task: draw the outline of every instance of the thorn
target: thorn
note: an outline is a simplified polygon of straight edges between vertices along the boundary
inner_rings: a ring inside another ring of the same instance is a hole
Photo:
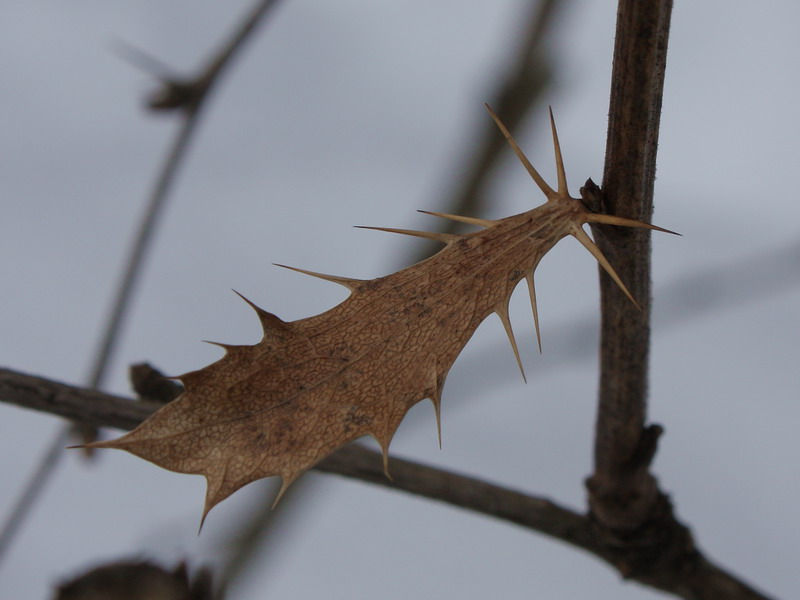
[[[396,423],[392,429],[392,424],[383,423],[384,427],[382,432],[370,431],[366,433],[375,440],[381,449],[384,474],[390,481],[394,481],[389,471],[389,449],[392,439],[397,428]]]
[[[460,239],[461,236],[453,234],[402,229],[364,226],[355,226],[358,228],[395,233],[428,239],[448,244]]]
[[[496,221],[478,218],[431,211],[422,210],[418,210],[418,212],[463,223],[473,225],[485,227],[490,227],[494,225]]]
[[[442,440],[441,417],[441,400],[440,395],[438,389],[434,396],[431,397],[431,401],[434,407],[437,429],[439,448],[441,451],[442,447]]]
[[[389,471],[389,452],[388,454],[389,446],[389,441],[385,444],[379,441],[381,449],[383,461],[383,468],[385,476],[391,481],[394,481]]]
[[[558,194],[561,196],[569,196],[566,177],[565,169],[557,132],[553,114],[552,107],[548,107],[549,111],[555,153],[555,157],[558,177]]]
[[[210,344],[220,348],[224,350],[226,353],[232,350],[235,346],[218,342],[216,342],[208,340],[200,340],[204,343]]]
[[[252,302],[247,298],[236,290],[234,288],[232,291],[248,304],[260,317],[263,313],[270,314],[265,311]]]
[[[217,481],[215,482],[212,491],[212,480],[206,475],[206,481],[207,485],[206,494],[203,511],[198,530],[198,536],[201,532],[206,519],[211,509],[218,504],[220,500],[216,498],[220,488],[221,482]]]
[[[516,155],[525,167],[529,174],[534,180],[539,188],[550,200],[560,196],[545,181],[532,165],[516,142],[511,134],[499,118],[487,103],[484,104],[490,115],[495,122],[514,151]]]
[[[598,262],[633,304],[636,308],[641,310],[641,308],[630,293],[613,268],[600,250],[582,228],[578,225],[573,225],[571,233],[595,258]]]
[[[265,336],[268,331],[274,332],[277,327],[286,326],[285,322],[275,315],[259,307],[237,291],[235,290],[231,290],[235,293],[247,303],[256,313],[261,323]]]
[[[295,480],[297,478],[297,474],[285,476],[281,475],[281,486],[271,506],[271,509],[274,510],[283,496],[286,492],[290,486]]]
[[[273,263],[273,265],[321,279],[339,284],[345,287],[351,291],[356,291],[358,287],[362,282],[361,280],[349,278],[330,275],[302,269],[277,263]]]
[[[671,234],[682,236],[682,234],[641,221],[611,215],[592,213],[587,213],[585,217],[585,221],[591,223],[599,223],[626,227],[643,228]]]
[[[510,342],[519,368],[525,384],[527,382],[520,356],[513,332],[508,312],[508,304],[505,305],[501,305],[495,309],[495,313],[500,317]]]
[[[208,340],[200,340],[204,343],[210,344],[223,349],[224,350],[228,351],[233,346],[226,344],[212,341]]]
[[[540,353],[542,353],[542,347],[539,323],[538,312],[534,283],[534,273],[532,272],[526,276],[526,279],[528,286],[531,302],[534,321],[538,345]]]
[[[198,529],[197,534],[198,538],[200,536],[205,521],[208,514],[209,509],[204,509],[203,515],[202,515]]]
[[[444,381],[446,377],[446,372],[441,374],[438,371],[435,359],[431,358],[429,364],[429,370],[428,377],[432,391],[429,396],[434,408],[439,446],[441,451],[442,445],[441,409],[441,398]]]

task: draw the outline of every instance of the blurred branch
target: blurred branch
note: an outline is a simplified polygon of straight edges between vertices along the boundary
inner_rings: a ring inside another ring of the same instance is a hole
[[[195,120],[201,106],[208,97],[211,90],[218,83],[222,73],[252,34],[268,11],[277,4],[279,0],[261,0],[242,21],[232,36],[219,47],[198,74],[191,78],[182,78],[168,74],[168,69],[159,61],[126,43],[121,44],[120,48],[126,57],[151,73],[162,82],[163,87],[152,96],[149,102],[150,108],[154,110],[184,109],[186,121]],[[164,171],[168,171],[166,163]]]
[[[278,0],[261,0],[254,9],[243,21],[230,40],[226,41],[198,76],[188,81],[163,79],[164,89],[156,94],[164,101],[170,96],[169,108],[181,108],[182,123],[154,185],[119,287],[109,321],[89,380],[91,386],[98,387],[103,380],[118,339],[118,332],[128,307],[132,291],[138,281],[146,253],[173,183],[200,119],[201,110],[225,68],[269,9],[276,4]],[[151,107],[162,108],[155,100],[150,100]],[[178,97],[174,95],[176,89],[183,90]]]
[[[671,555],[658,555],[658,570],[637,571],[637,564],[630,561],[630,551],[609,546],[593,518],[562,507],[544,498],[529,495],[479,480],[410,461],[393,458],[389,464],[392,480],[387,479],[383,471],[382,455],[354,443],[339,450],[314,467],[320,471],[342,475],[440,501],[511,522],[560,540],[591,553],[618,569],[623,576],[689,599],[704,598],[724,598],[740,600],[753,600],[765,598],[710,562],[694,547],[683,549],[691,552],[693,560],[689,571],[685,562],[672,562],[677,557]],[[81,388],[0,368],[0,401],[82,421],[92,426],[114,427],[127,430],[135,427],[161,405],[153,402],[135,401],[89,389]],[[651,556],[645,555],[643,563],[650,565]]]
[[[138,282],[145,257],[170,190],[198,123],[202,107],[223,71],[269,9],[276,4],[278,0],[261,0],[245,19],[231,38],[226,41],[197,77],[189,81],[163,79],[164,89],[159,94],[161,102],[151,101],[151,108],[179,108],[183,121],[152,191],[115,295],[114,303],[93,361],[87,383],[92,388],[102,387],[119,338],[119,334],[130,304],[133,290]],[[77,424],[67,426],[56,435],[16,502],[0,533],[0,561],[16,533],[57,466],[61,448],[74,429],[86,443],[96,438],[96,429],[81,419]]]

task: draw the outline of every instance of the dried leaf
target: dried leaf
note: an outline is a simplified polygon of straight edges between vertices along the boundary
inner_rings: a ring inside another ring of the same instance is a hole
[[[519,357],[508,314],[509,297],[520,280],[527,279],[539,336],[532,274],[541,259],[562,237],[573,235],[589,250],[633,302],[629,292],[581,226],[588,221],[662,230],[642,222],[589,212],[582,201],[569,196],[554,122],[551,118],[558,174],[558,191],[549,187],[523,154],[505,127],[489,108],[489,112],[548,201],[528,212],[495,221],[434,213],[427,213],[483,227],[463,236],[380,228],[376,229],[435,239],[446,245],[438,254],[407,269],[373,280],[358,280],[293,269],[346,286],[352,294],[341,304],[319,315],[288,323],[249,302],[260,319],[265,336],[253,346],[219,345],[227,352],[223,358],[203,369],[180,376],[185,392],[123,437],[91,446],[123,449],[173,471],[205,475],[208,485],[203,519],[212,507],[249,482],[276,474],[282,478],[281,493],[302,473],[341,446],[368,434],[378,441],[386,459],[390,441],[409,408],[424,398],[432,399],[438,419],[443,385],[448,371],[480,323],[493,312],[500,317],[519,363]]]

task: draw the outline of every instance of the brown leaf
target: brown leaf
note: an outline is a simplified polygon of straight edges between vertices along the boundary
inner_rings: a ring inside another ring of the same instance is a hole
[[[549,187],[528,161],[504,126],[489,108],[491,114],[548,201],[531,211],[496,221],[430,213],[484,227],[464,236],[388,229],[384,230],[437,239],[447,245],[436,256],[385,277],[362,281],[302,271],[346,286],[352,293],[343,303],[317,316],[288,323],[249,302],[260,319],[265,336],[258,344],[247,346],[222,345],[226,356],[207,367],[180,376],[185,393],[118,440],[95,443],[94,447],[120,448],[176,472],[204,474],[208,485],[203,519],[211,508],[250,481],[278,474],[282,479],[281,493],[303,472],[344,444],[368,434],[378,441],[386,458],[392,437],[408,410],[425,397],[433,400],[438,420],[442,389],[448,371],[479,324],[492,312],[499,316],[520,361],[507,312],[511,292],[524,277],[529,287],[539,336],[532,274],[541,259],[563,236],[572,235],[588,248],[630,298],[630,294],[581,226],[588,221],[660,229],[644,223],[590,212],[581,200],[569,197],[554,122],[552,126],[558,172],[558,192]]]

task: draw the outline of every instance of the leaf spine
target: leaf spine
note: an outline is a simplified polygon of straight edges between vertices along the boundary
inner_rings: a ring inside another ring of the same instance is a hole
[[[263,331],[265,335],[269,332],[273,331],[283,326],[287,326],[288,324],[275,315],[261,308],[237,291],[233,290],[236,294],[250,306],[256,313],[261,323]]]
[[[536,334],[538,346],[540,354],[542,353],[542,346],[539,322],[538,310],[535,291],[534,280],[534,273],[532,271],[526,275],[526,280],[528,287],[531,303]]]
[[[552,189],[546,182],[534,167],[525,155],[509,131],[487,103],[484,105],[499,128],[517,156],[542,192],[545,194],[549,201],[559,197],[559,193]]]
[[[418,212],[463,223],[471,225],[481,226],[487,228],[493,226],[497,221],[478,218],[432,211],[422,210],[418,210]]]
[[[641,308],[622,281],[614,269],[593,241],[579,225],[573,225],[571,229],[571,234],[594,256],[597,261],[609,275],[631,302],[639,309]]]
[[[558,195],[563,196],[569,196],[565,170],[563,159],[554,118],[553,114],[552,107],[549,107],[549,113],[553,140],[558,181]]]
[[[527,380],[522,363],[510,320],[508,306],[508,300],[505,303],[500,305],[495,308],[495,312],[499,317],[503,325],[514,353],[515,358],[521,374],[525,383],[527,383]]]
[[[585,218],[586,222],[612,225],[635,228],[643,228],[671,234],[681,236],[681,234],[674,231],[641,221],[611,215],[595,213],[588,213]]]
[[[321,273],[277,263],[273,263],[273,265],[310,276],[342,285],[352,292],[356,291],[363,280],[337,276]]]
[[[359,228],[400,234],[423,238],[432,240],[447,244],[449,244],[461,238],[461,236],[453,234],[403,229],[367,226],[354,226]]]

